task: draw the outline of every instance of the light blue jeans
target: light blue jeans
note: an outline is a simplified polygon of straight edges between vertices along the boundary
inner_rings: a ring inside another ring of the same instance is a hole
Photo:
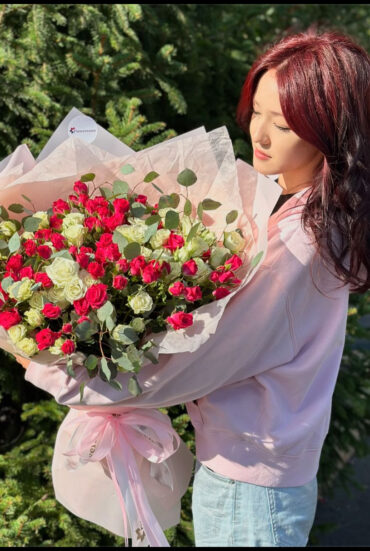
[[[306,485],[295,487],[266,487],[233,480],[214,472],[197,461],[193,485],[192,507],[195,542],[196,547],[242,546],[252,547],[263,546],[272,546],[276,547],[295,546],[302,547],[306,546],[315,517],[318,493],[316,477]]]

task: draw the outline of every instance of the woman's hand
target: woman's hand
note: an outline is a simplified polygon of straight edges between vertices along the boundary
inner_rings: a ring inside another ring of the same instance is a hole
[[[20,356],[15,355],[15,358],[19,364],[20,363],[26,370],[31,360],[30,359],[24,358]]]

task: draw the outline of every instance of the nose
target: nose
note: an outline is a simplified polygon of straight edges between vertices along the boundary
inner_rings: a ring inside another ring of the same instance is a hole
[[[251,130],[251,135],[253,142],[257,143],[264,147],[268,147],[270,144],[270,140],[267,128],[267,125],[262,119],[252,121]]]

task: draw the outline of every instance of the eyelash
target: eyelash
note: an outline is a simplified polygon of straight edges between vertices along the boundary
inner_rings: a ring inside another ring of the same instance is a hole
[[[286,132],[290,131],[290,129],[286,127],[282,127],[275,124],[275,126],[279,129],[284,132]],[[252,114],[260,114],[257,112],[253,109],[252,110]]]

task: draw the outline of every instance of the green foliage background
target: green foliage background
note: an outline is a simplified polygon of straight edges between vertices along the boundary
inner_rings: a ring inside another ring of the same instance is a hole
[[[35,157],[73,105],[92,118],[136,151],[202,125],[208,130],[227,125],[237,155],[251,163],[251,147],[235,122],[235,110],[243,81],[253,61],[263,48],[287,33],[303,30],[314,22],[321,28],[336,28],[344,31],[368,50],[370,39],[370,13],[368,5],[354,4],[163,4],[0,4],[0,159],[9,154],[21,143],[27,143]],[[57,429],[68,409],[58,405],[47,394],[24,381],[22,368],[6,353],[1,351],[2,365],[0,372],[0,546],[109,546],[124,545],[122,539],[69,513],[54,498],[51,477],[51,459]],[[323,449],[318,476],[320,495],[330,497],[334,482],[350,489],[353,484],[351,465],[343,461],[343,454],[353,451],[358,457],[370,453],[364,441],[370,433],[370,342],[369,338],[370,300],[368,294],[351,296],[344,355],[334,395],[330,430]],[[181,524],[165,533],[172,546],[193,546],[190,487],[183,499]],[[179,405],[168,410],[175,426],[194,453],[194,434],[184,407]],[[314,526],[310,543],[315,545],[321,527]]]

